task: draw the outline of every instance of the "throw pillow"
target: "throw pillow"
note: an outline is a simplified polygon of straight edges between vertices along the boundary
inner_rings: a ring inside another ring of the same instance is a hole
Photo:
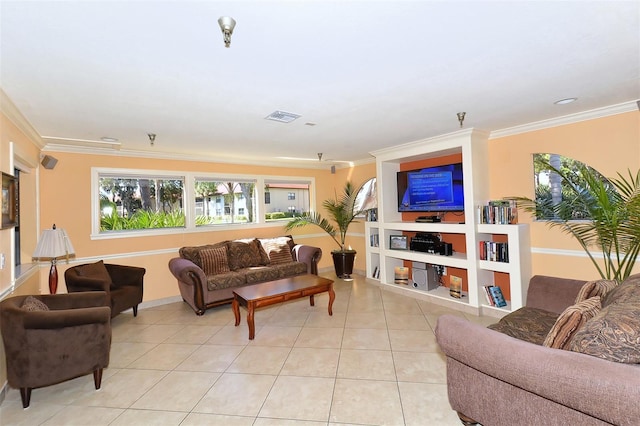
[[[206,275],[214,275],[222,273],[230,272],[228,261],[227,250],[227,246],[222,246],[222,247],[210,249],[204,249],[200,251],[200,256],[202,263],[203,270]]]
[[[586,300],[590,298],[598,296],[602,299],[606,293],[613,289],[618,285],[617,281],[613,280],[594,280],[586,283],[582,286],[578,294],[574,303],[576,304]]]
[[[262,260],[257,240],[252,239],[250,240],[238,240],[230,241],[227,246],[228,250],[229,267],[232,271],[250,267],[260,266]]]
[[[603,307],[607,307],[614,304],[622,304],[635,300],[640,300],[640,284],[634,281],[625,280],[624,282],[619,285],[614,289],[606,294],[603,299],[602,303]]]
[[[102,280],[108,283],[111,288],[112,284],[112,280],[102,260],[95,263],[83,265],[76,268],[76,273],[80,276],[88,277]]]
[[[543,346],[559,349],[567,350],[572,338],[576,333],[587,321],[595,316],[601,310],[601,300],[599,296],[596,296],[583,301],[569,307],[559,316],[544,341]]]
[[[293,260],[289,243],[290,238],[284,237],[280,237],[278,238],[266,239],[261,241],[264,248],[269,257],[270,263],[273,264],[280,264],[292,262]]]
[[[43,302],[36,298],[32,296],[28,296],[23,302],[21,308],[27,311],[33,312],[38,311],[49,311],[48,306]]]

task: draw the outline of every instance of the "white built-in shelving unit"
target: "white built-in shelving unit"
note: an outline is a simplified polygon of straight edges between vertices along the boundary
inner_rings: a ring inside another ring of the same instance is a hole
[[[390,290],[406,294],[435,303],[474,313],[499,316],[524,305],[528,283],[531,275],[531,265],[529,229],[527,224],[507,225],[479,224],[475,206],[484,204],[488,199],[489,180],[487,150],[488,133],[474,129],[470,129],[376,151],[371,153],[376,158],[378,209],[378,222],[366,222],[366,274],[372,279],[377,269],[379,283]],[[464,213],[458,222],[420,223],[404,221],[397,207],[397,173],[403,163],[446,156],[460,153],[462,157],[464,184]],[[394,284],[394,267],[403,265],[406,260],[467,270],[467,291],[461,299],[451,297],[447,288],[443,286],[431,291],[416,289],[411,286]],[[397,250],[389,248],[390,236],[403,234],[403,232],[424,232],[442,234],[457,234],[465,240],[465,252],[455,252],[450,256],[407,250]],[[510,298],[507,307],[498,308],[487,305],[482,286],[494,283],[494,271],[509,274]],[[492,240],[496,234],[506,237],[509,247],[509,262],[481,261],[479,255],[479,242]],[[377,247],[370,243],[377,239]],[[376,233],[378,238],[371,238]]]

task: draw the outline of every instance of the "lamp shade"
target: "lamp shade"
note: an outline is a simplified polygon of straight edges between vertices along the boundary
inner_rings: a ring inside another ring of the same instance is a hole
[[[75,254],[73,246],[64,229],[56,229],[54,224],[53,229],[45,229],[42,233],[32,257],[35,259],[56,259],[70,256]]]

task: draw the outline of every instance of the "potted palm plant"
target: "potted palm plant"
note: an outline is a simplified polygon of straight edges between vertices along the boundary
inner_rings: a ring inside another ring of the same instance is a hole
[[[622,281],[630,275],[640,252],[640,170],[635,176],[629,171],[627,177],[619,173],[617,178],[608,179],[592,168],[580,163],[569,169],[553,166],[548,159],[540,158],[537,163],[561,178],[562,198],[559,200],[549,194],[537,193],[534,200],[522,197],[514,197],[523,209],[539,218],[545,219],[550,227],[558,227],[575,238],[587,254],[602,278]],[[602,252],[604,261],[599,261],[591,251],[595,248]]]
[[[355,259],[356,251],[349,248],[345,245],[346,235],[350,224],[355,222],[356,217],[365,212],[357,209],[356,205],[357,191],[350,181],[347,181],[340,196],[336,195],[335,199],[326,199],[322,204],[333,223],[325,218],[320,213],[314,212],[305,213],[291,219],[286,226],[286,230],[301,227],[308,225],[314,225],[319,227],[329,234],[339,247],[339,249],[332,251],[332,255],[336,274],[339,278],[348,279],[353,272],[353,267]]]

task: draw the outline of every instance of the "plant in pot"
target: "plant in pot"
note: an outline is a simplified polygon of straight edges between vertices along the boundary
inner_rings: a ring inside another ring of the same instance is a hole
[[[305,213],[290,220],[285,227],[287,231],[292,229],[309,225],[314,225],[319,227],[329,234],[339,247],[339,249],[332,251],[332,254],[336,275],[340,278],[348,280],[353,272],[353,267],[355,259],[356,251],[349,248],[345,245],[346,235],[350,224],[356,222],[356,217],[364,212],[364,210],[356,210],[356,203],[358,192],[350,181],[347,181],[340,196],[336,194],[336,198],[324,200],[322,204],[333,223],[322,216],[320,213],[314,212]]]
[[[560,177],[560,182],[556,186],[556,192],[551,187],[537,191],[535,200],[523,197],[513,197],[524,210],[546,221],[550,227],[558,227],[564,232],[574,237],[586,253],[602,278],[622,282],[630,275],[640,252],[640,170],[635,176],[629,171],[627,176],[618,173],[618,178],[607,179],[594,169],[581,163],[576,162],[569,167],[561,167],[558,162],[553,162],[553,153],[550,158],[536,157],[536,168],[545,168]],[[603,260],[599,261],[591,250],[595,248],[602,252]],[[563,197],[553,196],[561,191]]]

